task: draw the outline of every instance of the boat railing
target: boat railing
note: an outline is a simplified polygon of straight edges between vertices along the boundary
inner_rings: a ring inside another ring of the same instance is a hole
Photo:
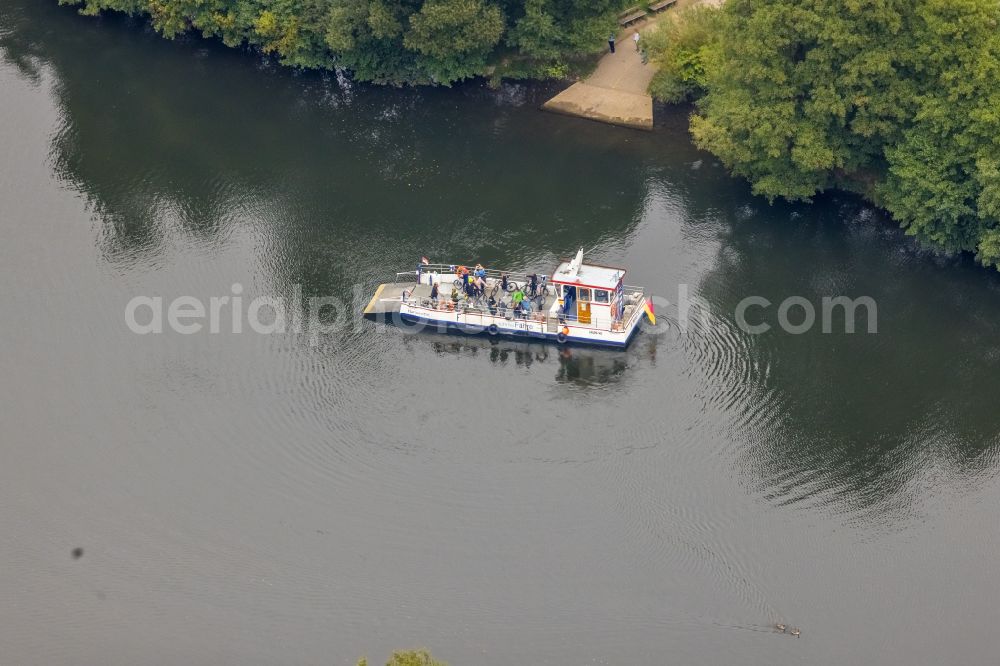
[[[461,265],[445,264],[432,264],[422,265],[418,270],[401,272],[396,273],[397,282],[404,277],[415,281],[418,274],[425,274],[432,273],[440,275],[456,274]],[[532,274],[519,271],[493,269],[484,267],[485,277],[491,280],[500,280],[505,273],[510,280],[517,282],[527,282]],[[548,281],[549,277],[547,273],[535,273],[540,282]],[[470,273],[474,272],[474,267],[466,266]]]
[[[420,266],[419,270],[400,272],[396,272],[396,282],[400,281],[403,277],[416,281],[419,274],[433,273],[440,275],[455,274],[460,266],[451,264],[439,264],[433,263]],[[510,280],[522,283],[527,282],[532,274],[518,271],[485,268],[486,278],[494,282],[502,278],[505,273]],[[638,293],[645,294],[645,287],[630,285],[623,285],[625,295]],[[548,285],[550,276],[545,273],[535,273],[539,280],[540,284]],[[475,269],[470,268],[470,273]]]
[[[430,298],[407,297],[403,302],[412,308],[417,308],[435,312],[456,312],[465,316],[472,316],[546,325],[553,323],[588,328],[603,328],[593,322],[587,323],[580,322],[576,316],[564,314],[553,315],[549,310],[532,310],[527,313],[519,312],[508,306],[496,306],[492,308],[460,301],[453,307],[442,308],[440,305],[436,306]],[[439,303],[448,304],[450,299],[442,298]]]
[[[630,327],[635,319],[641,315],[643,310],[639,305],[638,301],[627,303],[626,307],[632,307],[631,311],[627,310],[620,323],[600,317],[591,316],[588,321],[581,321],[578,315],[560,312],[554,315],[550,309],[533,309],[525,313],[516,310],[505,302],[501,302],[491,307],[477,302],[470,302],[464,298],[456,302],[445,296],[440,297],[437,304],[427,296],[416,296],[405,291],[401,301],[409,307],[434,312],[456,312],[464,316],[502,318],[506,320],[540,324],[547,327],[553,325],[558,326],[565,325],[574,327],[605,330],[614,330],[620,326],[624,328]]]

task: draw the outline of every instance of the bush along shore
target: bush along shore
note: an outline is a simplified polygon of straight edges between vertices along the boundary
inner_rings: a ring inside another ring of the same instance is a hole
[[[722,8],[692,7],[665,19],[646,45],[658,71],[650,87],[651,95],[666,102],[694,102],[690,130],[698,146],[717,155],[732,172],[749,180],[757,194],[803,201],[832,186],[856,191],[889,212],[913,237],[949,252],[972,252],[981,264],[1000,268],[1000,2],[991,0],[728,0]]]
[[[283,65],[307,68],[337,68],[347,70],[355,80],[387,84],[448,84],[472,77],[509,78],[562,78],[592,63],[595,55],[604,48],[609,32],[615,29],[623,0],[59,0],[60,4],[78,6],[85,16],[108,10],[147,17],[158,32],[168,39],[189,31],[220,40],[228,46],[249,45],[278,57]]]

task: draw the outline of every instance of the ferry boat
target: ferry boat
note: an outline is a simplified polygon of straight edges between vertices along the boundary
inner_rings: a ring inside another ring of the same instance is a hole
[[[397,282],[379,286],[365,310],[366,317],[397,316],[400,321],[443,332],[452,331],[510,338],[548,340],[560,344],[580,344],[625,348],[637,332],[644,314],[655,325],[653,308],[642,287],[625,285],[626,269],[586,262],[582,248],[573,259],[562,261],[549,275],[529,274],[453,264],[433,264],[424,258],[416,271],[397,273]],[[482,287],[468,290],[467,283],[482,276]]]

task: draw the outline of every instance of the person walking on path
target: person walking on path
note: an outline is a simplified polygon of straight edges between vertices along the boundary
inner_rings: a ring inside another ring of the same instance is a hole
[[[610,53],[615,54],[615,36],[613,32],[609,34],[608,42]]]
[[[632,38],[634,42],[636,51],[638,52],[640,50],[639,45],[640,35],[637,29],[635,30],[634,30]]]

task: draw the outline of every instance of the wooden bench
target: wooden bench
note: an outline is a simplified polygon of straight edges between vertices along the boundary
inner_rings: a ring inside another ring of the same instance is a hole
[[[653,12],[659,12],[669,7],[677,2],[677,0],[660,0],[660,1],[653,3],[649,5],[649,9]]]
[[[619,23],[622,27],[626,27],[631,24],[643,18],[647,15],[646,10],[640,10],[627,14],[619,19]]]

